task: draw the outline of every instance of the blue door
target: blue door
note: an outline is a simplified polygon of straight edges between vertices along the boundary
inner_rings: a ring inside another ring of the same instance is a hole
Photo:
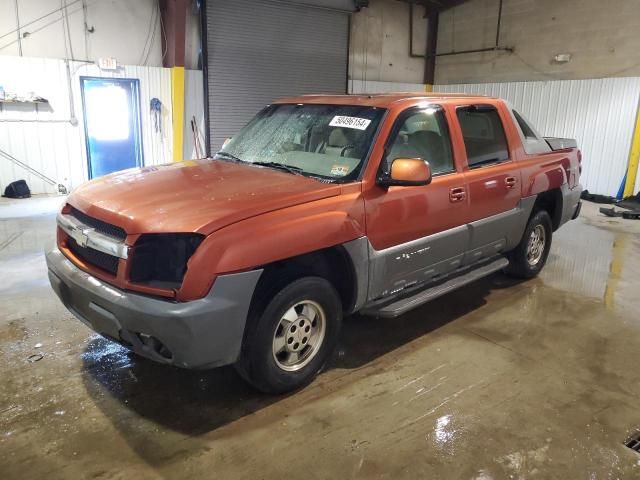
[[[124,169],[143,165],[141,137],[139,80],[135,79],[84,77],[80,76],[84,116],[89,178],[94,178]]]

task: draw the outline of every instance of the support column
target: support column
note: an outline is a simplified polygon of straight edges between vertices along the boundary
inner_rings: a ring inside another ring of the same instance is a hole
[[[183,161],[184,115],[184,101],[185,93],[184,89],[185,41],[185,36],[188,0],[160,0],[160,5],[164,29],[164,34],[161,38],[164,55],[163,60],[163,66],[171,69],[172,122],[173,136],[173,161]]]
[[[433,84],[435,83],[435,72],[436,56],[437,42],[439,18],[439,14],[437,10],[431,9],[427,11],[428,19],[428,25],[426,45],[424,77],[425,91],[432,91]]]
[[[184,111],[185,93],[184,86],[185,70],[183,66],[175,66],[171,68],[171,75],[172,81],[171,85],[172,101],[172,120],[173,142],[173,161],[180,161],[184,160],[183,155],[184,119]]]
[[[632,140],[627,169],[625,186],[623,194],[623,197],[627,197],[638,193],[634,191],[640,159],[640,106],[639,104],[636,118],[634,134]]]

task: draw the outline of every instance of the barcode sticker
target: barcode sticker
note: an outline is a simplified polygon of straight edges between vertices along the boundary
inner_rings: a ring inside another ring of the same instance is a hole
[[[329,126],[338,127],[343,127],[361,130],[365,130],[371,122],[371,120],[363,118],[346,116],[335,116],[329,124]]]

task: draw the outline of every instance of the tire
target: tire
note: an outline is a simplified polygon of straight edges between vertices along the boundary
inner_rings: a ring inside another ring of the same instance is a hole
[[[342,306],[340,298],[333,286],[325,279],[318,277],[304,277],[293,281],[277,291],[273,297],[262,302],[257,300],[257,308],[252,308],[249,318],[240,358],[235,367],[239,374],[254,387],[266,393],[279,394],[297,389],[309,384],[321,370],[337,343],[342,321]]]
[[[549,214],[543,210],[539,210],[532,215],[526,227],[521,240],[517,247],[508,254],[510,263],[506,270],[506,273],[517,278],[528,279],[537,276],[544,266],[548,257],[552,239],[552,223]]]

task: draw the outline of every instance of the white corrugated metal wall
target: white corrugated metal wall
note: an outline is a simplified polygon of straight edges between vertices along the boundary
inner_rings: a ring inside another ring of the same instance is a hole
[[[501,97],[509,101],[531,121],[544,136],[576,138],[583,153],[584,168],[581,182],[584,188],[598,194],[616,195],[626,172],[631,143],[640,96],[640,77],[582,80],[441,85],[434,86],[434,91],[471,93]]]
[[[87,179],[87,165],[82,106],[80,91],[80,76],[90,76],[135,78],[140,80],[142,139],[145,165],[166,163],[172,160],[172,142],[171,77],[169,69],[156,67],[122,66],[115,72],[103,72],[93,64],[78,62],[69,62],[73,103],[73,107],[78,123],[73,126],[66,64],[64,60],[0,56],[0,85],[8,92],[24,95],[32,92],[49,100],[49,106],[17,105],[4,104],[0,112],[0,148],[43,174],[73,189]],[[27,181],[33,193],[53,193],[53,187],[29,172],[0,156],[0,187],[2,191],[9,182],[23,178]],[[162,132],[155,132],[148,103],[154,96],[162,101]]]

